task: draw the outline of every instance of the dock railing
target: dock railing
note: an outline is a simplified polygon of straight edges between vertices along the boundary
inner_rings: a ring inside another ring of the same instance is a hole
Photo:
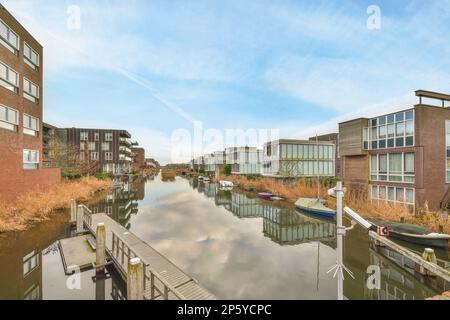
[[[92,227],[92,212],[86,205],[82,204],[80,204],[79,207],[82,211],[83,209],[83,216],[84,222],[88,227]]]
[[[144,291],[148,292],[147,285],[149,283],[150,299],[153,300],[161,296],[165,300],[169,300],[169,292],[171,294],[180,300],[187,300],[177,289],[168,283],[159,273],[152,269],[148,263],[146,262],[127,245],[121,238],[121,237],[114,232],[112,232],[112,248],[111,257],[116,260],[116,263],[121,266],[127,272],[128,261],[134,258],[140,258],[143,263],[144,274],[143,281],[143,285]],[[159,288],[157,284],[160,284]]]

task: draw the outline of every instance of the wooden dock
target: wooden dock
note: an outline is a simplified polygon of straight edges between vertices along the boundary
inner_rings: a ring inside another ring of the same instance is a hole
[[[144,290],[144,299],[149,300],[215,300],[216,298],[213,294],[198,284],[196,280],[189,276],[152,247],[105,214],[93,214],[84,205],[84,224],[95,237],[97,225],[103,223],[106,229],[106,250],[107,254],[122,277],[126,281],[127,277],[129,261],[134,258],[139,258],[142,262],[144,266],[144,282],[143,286]]]

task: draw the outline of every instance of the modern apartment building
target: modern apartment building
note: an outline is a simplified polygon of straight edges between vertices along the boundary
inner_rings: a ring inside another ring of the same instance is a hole
[[[43,151],[42,155],[43,161],[43,166],[49,168],[56,167],[57,163],[57,148],[58,142],[57,140],[58,128],[47,123],[43,123]]]
[[[230,148],[226,148],[225,152],[226,158],[226,164],[230,164],[232,167],[232,174],[261,174],[261,170],[262,150],[260,150],[255,147],[232,147]]]
[[[101,129],[65,128],[63,129],[58,129],[58,136],[61,143],[70,146],[79,153],[80,160],[84,162],[90,174],[99,173],[99,172],[110,173],[117,175],[124,175],[132,173],[132,166],[134,162],[134,155],[132,148],[137,145],[137,142],[131,140],[131,134],[125,130]]]
[[[205,172],[211,174],[213,174],[217,176],[220,175],[220,172],[226,162],[226,155],[224,151],[218,151],[211,154],[208,154],[204,156],[205,168]]]
[[[45,188],[60,182],[60,171],[56,169],[49,169],[43,168],[42,154],[43,150],[43,135],[42,131],[43,105],[43,47],[0,3],[0,153],[1,157],[0,176],[0,197],[6,199],[14,199],[17,195],[40,188]]]
[[[339,124],[340,149],[342,164],[342,177],[346,184],[364,191],[373,200],[385,201],[410,205],[412,209],[422,208],[426,206],[433,210],[448,210],[450,201],[450,95],[421,90],[415,93],[420,103],[402,111],[390,114],[385,114],[371,119],[365,118],[353,120]]]
[[[335,176],[338,177],[340,176],[340,163],[339,142],[339,134],[337,133],[333,133],[329,134],[321,135],[316,137],[312,137],[308,140],[313,141],[320,141],[331,142],[336,146],[335,159]]]
[[[331,177],[335,176],[335,161],[336,147],[333,142],[323,141],[315,142],[317,141],[293,140],[283,139],[269,142],[264,145],[262,165],[262,174],[265,176],[279,178],[297,178],[318,177]]]

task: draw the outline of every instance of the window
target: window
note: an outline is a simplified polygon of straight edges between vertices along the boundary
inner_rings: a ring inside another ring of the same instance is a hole
[[[366,151],[368,147],[373,150],[389,148],[409,147],[414,145],[414,111],[412,110],[407,111],[396,114],[385,116],[369,121],[369,127],[364,129],[363,135],[364,147]]]
[[[97,152],[91,152],[91,160],[94,161],[98,161],[99,159],[99,153]]]
[[[39,161],[39,152],[34,150],[24,150],[23,153],[23,168],[26,170],[34,170],[38,169]]]
[[[380,186],[372,185],[370,191],[371,189],[371,198],[375,200],[384,200],[389,202],[400,203],[414,206],[415,202],[415,190],[411,188],[393,187]]]
[[[96,143],[94,142],[89,142],[89,150],[91,151],[95,151],[96,149]]]
[[[26,134],[34,136],[38,136],[39,130],[39,119],[36,118],[26,114],[24,114],[23,117],[23,130],[24,134]]]
[[[39,67],[39,54],[34,50],[26,43],[24,43],[24,59],[25,63],[31,67],[32,69],[37,70]]]
[[[446,121],[446,163],[446,183],[450,183],[450,121]]]
[[[29,80],[25,78],[23,79],[24,89],[24,97],[29,100],[37,104],[39,101],[39,86],[33,83]]]
[[[113,140],[113,134],[111,133],[105,133],[105,141],[110,142],[114,141]]]
[[[1,20],[0,21],[0,43],[2,43],[6,48],[12,52],[17,55],[18,54],[19,46],[19,38],[17,34],[5,23]]]
[[[99,141],[100,140],[100,136],[98,132],[94,133],[94,139],[95,141]]]
[[[104,142],[103,144],[102,142],[102,151],[109,151],[110,149],[110,144],[108,142]]]
[[[108,161],[112,161],[113,159],[113,153],[111,152],[105,152],[105,160]]]
[[[85,161],[85,154],[86,153],[82,152],[80,154],[80,159],[81,161]]]
[[[5,64],[0,62],[0,83],[1,85],[9,90],[17,93],[18,91],[18,83],[19,85],[18,78],[18,73]]]
[[[394,182],[415,183],[415,153],[394,153],[388,154],[371,155],[371,181],[387,181]]]
[[[89,136],[88,133],[89,132],[81,132],[80,135],[80,140],[83,141],[87,141]]]
[[[23,276],[25,277],[27,276],[35,270],[39,265],[39,255],[37,251],[35,250],[23,258]]]
[[[83,142],[80,142],[80,151],[84,151],[85,149],[85,144],[87,143]]]
[[[14,109],[7,107],[3,105],[0,105],[0,128],[9,129],[7,130],[17,131],[18,125],[18,111]]]

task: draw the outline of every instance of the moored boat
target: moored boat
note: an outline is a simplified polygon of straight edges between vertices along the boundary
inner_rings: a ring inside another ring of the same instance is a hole
[[[428,229],[416,225],[401,223],[388,222],[380,220],[370,220],[370,223],[372,223],[372,230],[376,232],[379,226],[389,226],[389,236],[393,238],[423,246],[439,248],[447,248],[450,240],[450,235],[445,234],[435,233]]]
[[[275,195],[271,193],[261,192],[263,193],[258,193],[258,198],[266,200],[268,200],[275,196]]]
[[[326,207],[321,199],[315,198],[300,198],[295,204],[296,209],[309,214],[316,215],[328,218],[335,218],[336,214],[336,211],[330,208]]]

